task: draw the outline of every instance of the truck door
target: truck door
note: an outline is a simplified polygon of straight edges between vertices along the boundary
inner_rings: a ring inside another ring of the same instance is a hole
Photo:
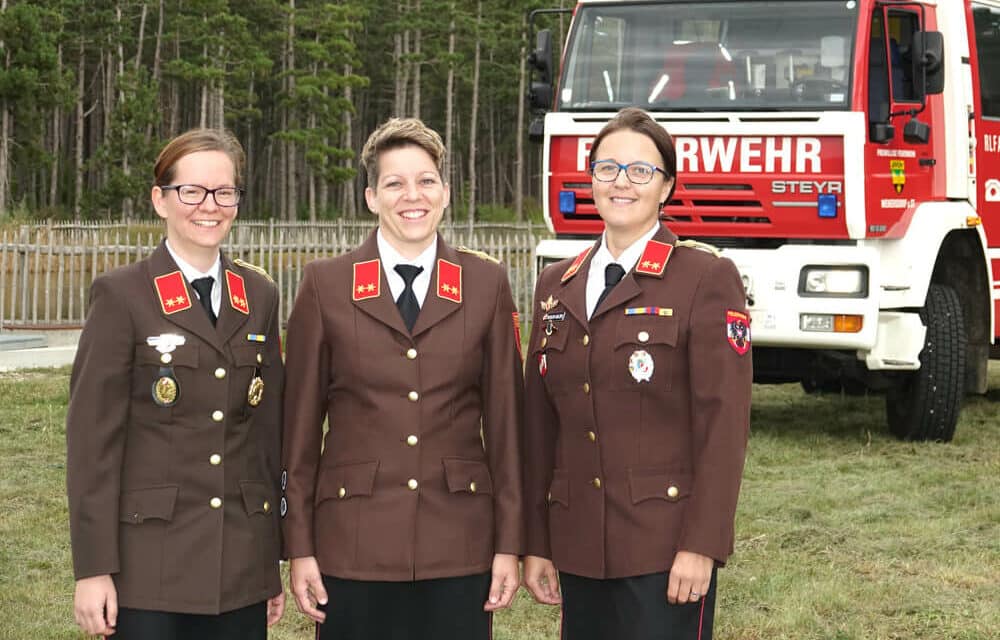
[[[1000,9],[987,7],[973,3],[972,10],[974,38],[979,81],[974,77],[974,86],[979,88],[979,104],[975,106],[976,148],[975,162],[977,179],[977,211],[980,216],[991,247],[1000,247]],[[1000,254],[993,261],[993,282],[1000,280]]]
[[[933,149],[933,136],[942,135],[943,127],[931,127],[931,141],[925,143],[905,141],[903,133],[905,124],[911,117],[908,112],[921,109],[921,100],[914,81],[911,53],[914,33],[921,29],[921,15],[917,8],[909,9],[906,5],[893,7],[877,5],[871,15],[868,60],[868,115],[870,144],[866,146],[867,151],[868,237],[892,235],[894,224],[920,202],[930,200],[934,191],[935,163]],[[934,123],[933,107],[929,104],[919,116],[924,123]],[[892,124],[892,136],[885,139],[886,129],[878,124]]]

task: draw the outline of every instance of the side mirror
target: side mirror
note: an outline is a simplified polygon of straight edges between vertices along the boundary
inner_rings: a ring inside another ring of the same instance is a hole
[[[552,48],[552,40],[551,31],[547,29],[542,29],[536,35],[536,44],[535,48],[529,56],[528,61],[539,73],[539,81],[543,83],[551,84],[553,79]]]
[[[548,83],[533,81],[531,84],[528,95],[529,103],[532,108],[546,110],[550,109],[552,105],[552,85]]]
[[[943,92],[945,77],[943,61],[944,53],[944,42],[941,32],[933,31],[918,31],[913,34],[912,51],[913,77],[919,88],[918,93],[922,88],[922,95],[928,95],[939,94]],[[920,87],[921,78],[923,82]]]

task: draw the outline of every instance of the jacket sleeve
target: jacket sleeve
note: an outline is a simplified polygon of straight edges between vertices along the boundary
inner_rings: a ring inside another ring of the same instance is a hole
[[[284,430],[282,451],[283,463],[287,480],[284,495],[282,530],[284,545],[283,557],[292,558],[315,555],[313,539],[314,515],[313,506],[326,412],[326,392],[331,375],[328,348],[324,341],[323,318],[320,305],[316,280],[316,263],[305,266],[303,279],[290,315],[287,330],[285,387],[288,391],[284,397]]]
[[[523,402],[523,379],[520,349],[514,327],[516,313],[509,282],[504,269],[498,266],[499,273],[496,299],[492,319],[486,339],[484,368],[481,381],[484,400],[483,435],[494,487],[495,552],[519,555],[523,550],[523,499],[521,469],[521,435],[520,424]]]
[[[92,283],[89,308],[72,369],[66,429],[67,447],[67,482],[74,575],[76,579],[118,573],[119,501],[122,463],[130,405],[135,336],[127,302],[116,295],[115,289],[106,277],[100,277]]]
[[[678,548],[711,557],[723,565],[733,550],[735,513],[744,464],[748,436],[752,380],[752,358],[749,349],[741,354],[731,345],[728,336],[728,316],[730,311],[745,313],[745,294],[737,268],[727,259],[715,259],[703,274],[694,295],[689,331],[689,368],[692,412],[692,446],[694,481]]]
[[[543,284],[546,280],[544,271],[536,286],[533,304],[533,318],[528,347],[528,354],[525,365],[525,403],[523,424],[524,432],[524,460],[526,531],[526,554],[547,558],[551,557],[549,534],[547,493],[551,483],[555,461],[555,448],[559,419],[546,390],[539,367],[543,352],[540,347],[542,328],[539,311],[543,291],[548,291]]]

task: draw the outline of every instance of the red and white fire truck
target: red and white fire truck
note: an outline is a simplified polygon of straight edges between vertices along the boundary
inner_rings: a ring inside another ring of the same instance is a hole
[[[758,383],[800,382],[807,391],[885,392],[889,430],[903,439],[951,440],[965,393],[986,393],[988,359],[1000,357],[1000,28],[1000,0],[839,0],[697,1],[581,0],[572,11],[558,79],[554,74],[550,30],[539,31],[531,60],[537,74],[528,99],[545,114],[532,124],[532,135],[544,143],[544,215],[556,238],[540,243],[538,253],[545,260],[575,255],[604,229],[594,207],[586,161],[595,132],[622,106],[644,107],[674,136],[678,162],[678,189],[664,208],[665,223],[679,236],[714,244],[741,269],[752,319],[755,378]]]

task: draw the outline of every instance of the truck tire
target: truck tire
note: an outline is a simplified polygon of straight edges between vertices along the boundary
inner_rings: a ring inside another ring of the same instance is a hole
[[[954,436],[964,390],[964,378],[966,343],[963,314],[958,295],[951,286],[931,283],[924,308],[920,312],[920,317],[927,329],[924,346],[920,354],[920,369],[903,375],[888,390],[886,404],[888,425],[892,434],[901,439],[923,441],[927,440],[949,442]]]

